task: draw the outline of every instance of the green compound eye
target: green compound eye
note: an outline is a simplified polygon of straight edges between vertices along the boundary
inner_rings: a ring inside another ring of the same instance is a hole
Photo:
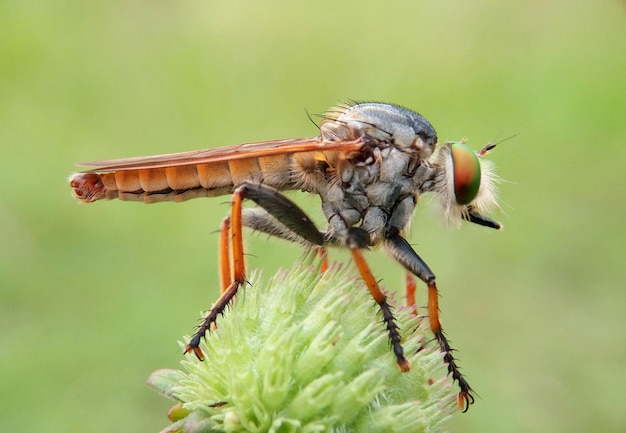
[[[476,196],[480,187],[481,177],[481,170],[479,161],[477,156],[470,147],[461,142],[454,142],[451,147],[451,154],[453,171],[454,187],[455,196],[457,203],[465,205],[470,203]]]

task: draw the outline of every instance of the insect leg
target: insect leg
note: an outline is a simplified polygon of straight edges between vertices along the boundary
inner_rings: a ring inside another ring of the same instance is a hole
[[[327,271],[329,267],[328,256],[326,248],[322,247],[318,250],[318,257],[321,259],[320,272],[323,273]]]
[[[404,372],[409,371],[411,366],[409,361],[405,358],[403,349],[401,343],[400,333],[394,317],[385,295],[380,288],[369,267],[363,256],[362,249],[367,248],[367,244],[368,234],[362,229],[353,227],[348,230],[347,244],[351,251],[354,262],[365,283],[370,291],[371,295],[378,304],[383,314],[383,321],[386,325],[387,330],[389,335],[389,339],[399,367]]]
[[[199,346],[201,340],[217,319],[218,315],[222,314],[246,279],[242,234],[242,228],[244,221],[248,225],[271,234],[289,239],[301,238],[308,243],[322,246],[324,242],[323,234],[319,232],[311,220],[297,205],[273,188],[263,185],[246,182],[240,185],[235,191],[232,198],[231,217],[225,219],[222,225],[220,239],[220,262],[222,293],[204,319],[185,349],[185,354],[193,351],[198,358],[204,360],[204,355]],[[251,199],[264,209],[265,213],[262,218],[265,223],[257,228],[250,218],[244,219],[242,203],[244,199]],[[228,226],[230,222],[230,243],[232,247],[232,278],[230,267],[228,245]],[[279,235],[280,230],[287,233],[283,236]]]
[[[220,227],[220,236],[218,249],[218,253],[220,272],[220,293],[223,294],[228,288],[232,280],[231,269],[230,244],[229,246],[230,224],[230,217],[224,218]],[[213,323],[213,329],[217,329],[217,324]]]
[[[248,226],[285,239],[297,241],[297,237],[312,245],[321,246],[325,244],[324,236],[317,228],[307,214],[292,201],[275,189],[262,184],[244,183],[238,189],[242,189],[245,198],[252,200],[265,211],[265,217],[257,213],[257,218],[244,218],[244,224]]]
[[[474,401],[473,391],[461,373],[452,354],[452,350],[443,332],[439,318],[438,295],[437,287],[435,281],[435,276],[427,265],[400,234],[398,230],[392,227],[386,235],[385,245],[390,254],[401,264],[407,269],[427,284],[428,290],[428,311],[430,327],[435,336],[440,348],[444,355],[444,360],[448,365],[448,371],[452,376],[453,380],[457,381],[460,389],[457,399],[457,404],[463,412],[467,411],[469,407]]]
[[[243,210],[243,225],[257,231],[265,233],[271,236],[278,237],[282,239],[303,245],[307,247],[316,249],[321,262],[320,269],[321,274],[329,268],[327,253],[326,249],[320,245],[314,244],[300,236],[299,234],[288,228],[262,208],[258,207],[256,208],[247,208]]]
[[[243,246],[242,233],[242,205],[245,195],[241,187],[235,190],[231,202],[231,215],[230,219],[231,227],[231,240],[233,251],[233,273],[231,282],[226,282],[230,279],[222,276],[221,280],[222,287],[222,293],[210,310],[187,345],[184,352],[185,354],[193,351],[199,360],[204,360],[204,354],[199,346],[201,340],[216,322],[218,315],[223,314],[225,309],[229,304],[236,294],[239,288],[245,281],[245,270]],[[228,231],[227,227],[228,221],[228,217],[223,223],[221,232],[220,247],[225,243],[228,247]],[[230,266],[225,270],[222,264],[228,261],[228,251],[222,251],[220,254],[222,262],[221,271],[230,274]]]
[[[247,208],[243,209],[243,217],[242,224],[247,227],[255,231],[259,231],[267,234],[271,236],[280,238],[292,242],[304,245],[308,247],[314,247],[315,245],[306,240],[280,222],[261,207],[255,207],[253,208]]]
[[[232,280],[230,260],[231,262],[229,241],[230,227],[230,217],[226,217],[222,222],[220,229],[220,236],[218,253],[220,270],[220,288],[222,294],[226,291]]]
[[[310,248],[315,248],[321,261],[320,272],[325,272],[329,268],[327,253],[326,249],[320,245],[314,244],[300,236],[300,235],[284,225],[262,208],[258,207],[256,208],[247,208],[243,210],[243,225],[256,231],[260,231],[269,235],[277,237],[306,246]]]
[[[406,306],[413,309],[413,315],[416,316],[418,315],[416,299],[415,300],[416,284],[414,277],[412,273],[406,273],[405,279],[406,291]]]

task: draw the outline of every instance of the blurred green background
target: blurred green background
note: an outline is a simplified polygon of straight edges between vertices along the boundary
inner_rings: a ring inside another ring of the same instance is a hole
[[[228,209],[227,198],[149,205],[116,201],[80,206],[72,200],[66,180],[78,161],[182,151],[265,139],[316,135],[304,111],[318,114],[341,99],[378,100],[405,105],[422,113],[435,125],[441,140],[468,138],[473,148],[517,134],[490,154],[501,176],[502,232],[466,225],[460,230],[445,228],[425,200],[416,213],[410,240],[438,276],[444,325],[471,384],[481,396],[468,414],[455,416],[448,426],[453,432],[617,432],[626,430],[625,252],[626,174],[626,2],[484,1],[299,2],[114,0],[109,2],[4,0],[0,5],[0,408],[3,431],[92,432],[125,431],[156,432],[167,424],[165,413],[170,404],[143,385],[150,372],[160,367],[177,367],[182,356],[175,342],[196,325],[200,310],[209,307],[217,292],[216,229]],[[250,268],[262,268],[267,276],[293,263],[300,250],[284,242],[253,235],[248,239]],[[403,272],[381,252],[369,254],[377,274],[389,290],[403,287]],[[320,222],[317,201],[296,196]],[[333,258],[346,261],[346,255],[335,251]]]

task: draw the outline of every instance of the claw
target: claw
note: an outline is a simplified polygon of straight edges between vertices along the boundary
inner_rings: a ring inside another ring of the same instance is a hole
[[[475,400],[473,396],[470,392],[471,391],[461,390],[457,395],[457,407],[464,413],[468,411],[470,405],[474,403]]]
[[[408,360],[403,357],[402,358],[401,360],[398,360],[398,365],[401,371],[404,372],[409,372],[411,368],[411,364]]]
[[[185,349],[184,354],[188,353],[193,352],[197,358],[201,361],[204,361],[205,357],[205,356],[202,350],[199,346],[199,341],[194,341],[196,340],[195,336],[187,345]]]

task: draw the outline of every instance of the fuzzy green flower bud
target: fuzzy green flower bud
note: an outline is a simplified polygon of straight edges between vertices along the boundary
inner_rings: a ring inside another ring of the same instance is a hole
[[[191,356],[182,361],[184,371],[159,370],[151,376],[148,384],[165,396],[180,402],[169,412],[173,423],[163,432],[277,432],[437,432],[455,409],[455,396],[440,353],[434,345],[422,346],[427,325],[421,318],[413,316],[408,308],[397,308],[396,318],[404,339],[403,346],[412,367],[408,373],[401,373],[389,345],[387,333],[381,322],[379,309],[360,280],[335,266],[322,274],[314,267],[314,256],[308,256],[290,272],[281,271],[267,284],[257,283],[253,276],[251,286],[242,288],[224,318],[201,345],[206,357],[204,363]]]

